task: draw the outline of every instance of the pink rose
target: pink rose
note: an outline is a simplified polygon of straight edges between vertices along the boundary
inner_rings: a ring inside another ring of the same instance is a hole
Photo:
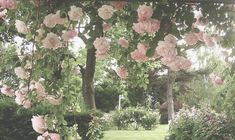
[[[33,116],[32,120],[31,118],[32,124],[32,126],[34,130],[38,133],[43,134],[47,129],[47,124],[45,118],[42,116]]]
[[[128,48],[129,44],[128,40],[125,39],[125,38],[121,38],[118,40],[118,44],[122,46],[120,47],[127,48]]]
[[[148,33],[153,33],[158,32],[158,31],[160,28],[160,21],[159,21],[155,19],[151,19],[144,21],[145,29],[145,31]]]
[[[134,31],[135,29],[135,32],[140,33],[140,34],[145,32],[145,24],[142,22],[138,22],[140,23],[133,23],[133,27],[132,27]]]
[[[143,44],[139,43],[137,46],[137,49],[135,51],[131,52],[131,55],[132,59],[133,59],[137,62],[144,62],[148,60],[148,56],[147,58],[146,53],[148,49],[148,45],[147,44]]]
[[[27,101],[26,99],[23,103],[23,107],[27,109],[30,108],[31,108],[32,104],[30,100],[27,99]]]
[[[198,41],[199,40],[197,35],[193,33],[187,33],[189,34],[185,34],[184,40],[186,41],[187,45],[195,45]]]
[[[212,37],[207,34],[204,34],[203,37],[205,43],[208,47],[212,47],[215,46],[215,43]]]
[[[50,139],[53,140],[62,140],[59,134],[55,133],[50,133],[48,134]]]
[[[177,42],[176,37],[174,35],[170,34],[169,34],[164,37],[164,41],[168,42],[172,44],[176,44]]]
[[[30,75],[28,72],[26,72],[24,68],[20,67],[16,67],[14,70],[16,75],[17,75],[18,78],[23,79],[28,79]]]
[[[98,14],[101,18],[105,20],[109,19],[113,16],[114,10],[112,6],[108,5],[103,5],[102,7],[98,9]]]
[[[108,57],[109,43],[106,39],[107,38],[101,37],[100,38],[96,38],[96,39],[93,43],[94,47],[97,49],[96,54],[97,59],[106,59],[104,58]]]
[[[177,49],[175,48],[175,44],[170,43],[165,41],[159,41],[158,43],[158,47],[156,49],[157,53],[161,56],[166,57],[175,57],[177,54]]]
[[[28,88],[26,87],[24,87],[20,89],[15,92],[16,98],[15,97],[15,102],[20,105],[24,104],[23,103],[26,99],[27,94],[28,92]]]
[[[70,20],[75,21],[79,21],[83,15],[83,13],[82,8],[78,7],[77,7],[73,5],[73,6],[70,7],[70,12],[69,10],[68,15],[70,19]]]
[[[204,42],[203,36],[204,34],[204,32],[199,32],[194,34],[197,35],[198,39],[203,42]]]
[[[11,10],[16,9],[16,0],[0,0],[0,7],[5,9],[6,8],[10,9]]]
[[[43,45],[45,48],[52,49],[57,49],[63,46],[62,45],[62,44],[59,38],[56,34],[52,33],[48,33],[46,37],[43,41]]]
[[[224,84],[224,80],[220,77],[217,75],[213,73],[212,72],[209,76],[209,77],[214,85],[223,85]]]
[[[141,22],[146,20],[152,17],[153,13],[153,10],[151,6],[142,5],[141,4],[137,10],[138,14],[138,21],[140,21]]]
[[[5,95],[10,97],[14,96],[14,91],[15,90],[11,89],[11,87],[4,85],[1,89],[1,93]]]
[[[111,4],[115,9],[120,10],[124,8],[128,3],[127,1],[112,1]]]
[[[118,76],[122,79],[127,79],[128,75],[128,71],[127,68],[123,67],[118,67],[120,68],[117,68],[116,72]]]
[[[28,33],[28,29],[26,25],[23,21],[17,20],[16,19],[15,26],[16,28],[19,33],[26,34]]]
[[[74,30],[69,30],[65,32],[64,32],[62,36],[62,39],[65,41],[70,41],[68,40],[72,39],[77,36],[77,32]]]
[[[48,95],[46,98],[50,104],[55,105],[60,105],[62,100],[62,97],[58,98],[53,95]]]
[[[181,56],[176,56],[174,60],[172,61],[168,61],[170,62],[165,65],[167,66],[173,71],[186,70],[190,68],[191,66],[191,62],[185,58]]]

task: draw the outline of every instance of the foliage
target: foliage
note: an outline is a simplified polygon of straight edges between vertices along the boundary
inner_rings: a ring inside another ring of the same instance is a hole
[[[183,109],[179,111],[175,119],[171,122],[170,126],[170,130],[169,132],[170,134],[169,139],[172,140],[199,140],[203,139],[208,140],[216,140],[227,139],[231,140],[234,139],[234,134],[235,130],[231,124],[231,122],[225,114],[221,113],[220,114],[208,108],[200,109],[193,108],[189,109]]]
[[[152,110],[141,107],[135,107],[137,108],[131,107],[129,107],[122,110],[114,112],[113,117],[114,124],[119,128],[117,129],[126,129],[129,127],[133,128],[136,130],[137,130],[141,127],[142,127],[147,130],[150,130],[156,126],[159,120],[159,115],[157,111],[158,110]]]
[[[44,109],[45,107],[38,108],[33,110],[22,109],[9,98],[3,98],[0,96],[1,97],[0,102],[0,139],[3,140],[16,140],[20,139],[29,140],[36,139],[38,135],[32,128],[31,119],[32,115],[36,112],[43,114],[49,114],[51,110],[46,110]],[[103,136],[103,132],[101,130],[101,126],[99,121],[97,121],[98,119],[94,115],[94,113],[88,112],[84,113],[74,114],[66,114],[65,119],[68,123],[68,128],[73,129],[77,123],[78,126],[75,129],[82,138],[84,140],[93,140],[90,138],[100,138]],[[69,131],[65,137],[67,138],[76,136],[77,135],[73,134],[73,130]],[[100,117],[102,115],[99,113],[95,113],[96,115]],[[91,132],[95,132],[96,133],[91,133]]]

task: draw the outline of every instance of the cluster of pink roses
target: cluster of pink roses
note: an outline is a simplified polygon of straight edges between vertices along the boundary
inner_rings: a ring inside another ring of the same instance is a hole
[[[133,25],[133,29],[138,33],[145,33],[145,32],[149,33],[153,33],[157,32],[160,28],[160,21],[151,18],[153,14],[153,10],[151,6],[141,5],[140,5],[137,11],[138,13],[138,23],[134,23]]]
[[[220,77],[217,75],[213,73],[212,72],[209,76],[209,77],[214,85],[223,85],[224,84],[224,80]]]
[[[137,49],[135,51],[131,52],[131,55],[132,59],[133,59],[137,62],[144,62],[148,60],[148,57],[146,55],[149,45],[148,44],[144,44],[140,43],[137,45]]]
[[[184,35],[184,39],[187,45],[194,45],[199,41],[201,41],[205,43],[207,47],[212,47],[216,45],[216,43],[220,41],[220,37],[216,36],[212,36],[206,33],[204,33],[205,28],[207,25],[208,21],[203,21],[201,15],[197,16],[196,19],[197,19],[195,23],[193,23],[192,27],[195,28],[199,29],[199,32],[197,33],[193,33],[195,32],[188,33]]]
[[[109,46],[110,48],[108,40],[104,37],[99,37],[101,38],[96,38],[94,42],[93,43],[93,44],[96,49],[96,58],[99,59],[104,59],[108,57],[109,56],[108,54]]]
[[[212,36],[207,34],[203,32],[198,32],[200,33],[189,33],[185,34],[184,40],[185,40],[187,45],[195,45],[199,40],[205,43],[207,45],[205,46],[212,47],[216,45],[216,43],[220,40],[216,37],[212,37]]]
[[[116,72],[118,76],[122,79],[127,79],[128,77],[128,72],[127,68],[123,67],[120,67],[116,69]]]
[[[159,41],[158,43],[158,47],[156,49],[156,53],[160,56],[162,56],[161,60],[162,64],[163,64],[169,67],[171,70],[176,71],[182,70],[186,70],[191,67],[191,62],[185,58],[177,55],[176,42],[177,42],[175,37],[173,35],[169,34],[170,35],[165,36],[164,41]]]
[[[17,5],[16,0],[0,0],[0,8],[14,10],[12,9],[16,9]]]
[[[61,136],[59,134],[55,133],[48,133],[48,131],[45,131],[48,129],[47,122],[46,118],[42,116],[33,116],[32,120],[31,118],[32,124],[32,126],[35,131],[40,134],[43,134],[39,136],[38,135],[37,140],[61,140]]]

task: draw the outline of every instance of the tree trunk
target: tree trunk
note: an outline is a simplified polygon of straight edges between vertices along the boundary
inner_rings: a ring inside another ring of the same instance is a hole
[[[86,108],[90,110],[92,109],[96,109],[95,98],[94,85],[93,78],[94,80],[95,68],[96,62],[95,51],[96,51],[94,47],[87,49],[87,55],[86,64],[86,68],[84,70],[82,78],[82,90],[83,96],[85,103]]]
[[[174,113],[175,115],[174,110],[174,102],[173,91],[173,87],[175,80],[175,73],[173,71],[169,70],[168,70],[167,85],[167,97],[168,113],[168,124],[174,117]]]

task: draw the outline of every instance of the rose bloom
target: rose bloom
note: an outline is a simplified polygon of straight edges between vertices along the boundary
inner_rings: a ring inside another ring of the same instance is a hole
[[[99,37],[101,38],[96,38],[94,42],[93,43],[94,47],[99,51],[103,52],[108,50],[109,48],[109,43],[106,39],[105,37]]]
[[[48,134],[51,140],[62,140],[60,135],[56,133],[50,133]]]
[[[6,8],[10,9],[11,10],[16,9],[16,3],[17,5],[16,0],[0,0],[0,7],[5,9]]]
[[[73,5],[73,6],[70,7],[70,11],[68,12],[69,18],[70,20],[75,21],[79,21],[83,15],[83,13],[82,8],[78,7],[77,7]]]
[[[194,34],[197,35],[198,39],[199,40],[203,42],[204,41],[203,36],[204,36],[204,32],[199,32]]]
[[[160,28],[160,21],[153,19],[149,19],[147,20],[142,22],[134,23],[132,28],[138,33],[142,33],[146,32],[149,33],[153,33],[157,32]]]
[[[107,31],[111,29],[112,27],[112,25],[107,23],[104,23],[103,26],[103,31]]]
[[[111,4],[115,9],[120,10],[124,8],[128,3],[127,1],[112,1]]]
[[[175,44],[170,43],[165,41],[159,41],[158,43],[158,47],[156,49],[157,53],[161,56],[166,57],[175,57],[177,54],[177,49],[175,48]]]
[[[32,116],[34,117],[30,120],[32,121],[32,126],[34,130],[38,133],[43,134],[47,129],[47,125],[46,121],[43,116]]]
[[[195,45],[198,41],[199,40],[197,35],[193,33],[188,33],[187,35],[186,33],[184,39],[188,45]]]
[[[59,9],[56,13],[56,14],[51,13],[46,16],[45,17],[43,22],[45,25],[46,26],[49,28],[53,28],[54,27],[58,24],[61,24],[62,25],[66,23],[67,22],[67,18],[61,18],[60,15],[60,11]]]
[[[62,25],[69,21],[67,20],[66,16],[65,18],[61,18],[60,14],[60,10],[59,9],[56,13],[55,15],[54,13],[54,17],[53,17],[57,25],[58,24]]]
[[[147,58],[146,53],[148,49],[148,45],[139,43],[137,46],[137,49],[135,51],[131,52],[131,55],[132,59],[133,59],[137,62],[144,62],[148,60],[148,56]]]
[[[5,95],[10,97],[14,96],[14,91],[11,87],[4,85],[1,89],[1,93]]]
[[[133,27],[132,27],[135,32],[140,33],[140,34],[145,32],[145,26],[144,22],[140,22],[136,23],[133,23]]]
[[[105,20],[109,19],[113,16],[114,10],[112,6],[107,5],[103,5],[102,7],[98,9],[98,14],[101,18]]]
[[[203,37],[205,43],[208,47],[212,47],[215,46],[215,43],[212,37],[207,34],[204,34]]]
[[[26,99],[28,100],[23,101],[23,104],[22,104],[24,108],[29,109],[27,108],[31,108],[32,104],[30,100]]]
[[[62,45],[62,44],[59,38],[56,34],[52,33],[48,33],[46,37],[43,41],[43,45],[45,48],[52,49],[57,49],[63,46]]]
[[[128,71],[127,68],[123,67],[118,67],[120,68],[117,68],[116,72],[118,76],[122,79],[127,79],[128,75]]]
[[[165,65],[167,66],[173,71],[186,70],[190,68],[191,66],[191,62],[185,58],[181,56],[177,56],[174,58],[176,59],[171,62]]]
[[[176,44],[177,42],[176,37],[174,35],[170,34],[169,34],[164,37],[164,41],[168,42],[172,44]]]
[[[27,94],[28,90],[27,87],[23,87],[25,88],[22,88],[16,91],[15,95],[16,95],[15,101],[18,105],[22,105],[23,103],[26,99]]]
[[[109,57],[108,51],[102,51],[104,52],[100,51],[97,51],[96,54],[96,58],[100,60],[105,59],[108,57]]]
[[[18,78],[23,79],[28,79],[30,75],[28,74],[30,73],[26,72],[24,68],[20,67],[16,67],[14,70],[16,75],[17,75]]]
[[[213,73],[212,72],[209,76],[212,81],[213,84],[216,85],[223,85],[224,84],[224,80],[220,77],[217,75]]]
[[[138,21],[141,21],[139,22],[144,21],[152,17],[153,13],[153,10],[151,6],[142,5],[141,4],[137,10],[138,14]]]
[[[43,21],[44,25],[49,28],[51,28],[55,27],[56,23],[57,24],[55,19],[54,16],[55,18],[54,14],[51,13],[46,16],[45,17]]]
[[[64,32],[62,36],[62,39],[65,41],[70,41],[68,40],[72,39],[77,36],[77,32],[74,30],[69,30],[65,32]]]
[[[125,38],[121,38],[118,40],[118,44],[122,46],[120,47],[127,48],[128,48],[129,44],[128,40],[125,39]]]
[[[155,19],[151,19],[144,21],[145,29],[145,31],[148,33],[153,33],[158,32],[158,31],[160,28],[160,21],[159,21]]]
[[[26,25],[23,21],[17,20],[16,19],[15,26],[16,28],[19,33],[26,34],[28,33],[28,29]]]
[[[54,105],[58,105],[61,104],[62,97],[58,98],[53,95],[48,95],[46,98],[50,104]]]

